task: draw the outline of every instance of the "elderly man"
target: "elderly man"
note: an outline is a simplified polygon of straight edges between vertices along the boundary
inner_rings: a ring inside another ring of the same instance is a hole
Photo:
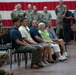
[[[13,73],[12,72],[8,72],[2,69],[1,68],[6,61],[7,61],[8,57],[8,56],[7,52],[3,51],[0,51],[0,75],[13,75]]]
[[[60,34],[60,30],[63,23],[62,14],[62,13],[64,10],[65,5],[63,4],[63,0],[59,0],[59,4],[60,5],[56,6],[55,12],[57,17],[56,22],[56,34],[59,38]]]

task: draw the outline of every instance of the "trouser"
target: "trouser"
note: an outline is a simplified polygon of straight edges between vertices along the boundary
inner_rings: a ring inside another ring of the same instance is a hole
[[[35,64],[39,62],[41,53],[40,52],[41,48],[38,46],[21,46],[16,50],[21,51],[25,53],[26,51],[29,52],[27,51],[32,52],[32,64]]]
[[[50,45],[53,49],[54,53],[59,52],[60,52],[60,49],[58,44],[55,44],[49,43]]]
[[[69,23],[63,23],[63,30],[64,36],[64,40],[66,43],[70,42],[70,39],[71,35],[70,37],[71,33],[71,27]]]
[[[59,38],[60,34],[60,30],[62,26],[63,22],[62,21],[58,21],[57,23],[56,21],[56,34]]]

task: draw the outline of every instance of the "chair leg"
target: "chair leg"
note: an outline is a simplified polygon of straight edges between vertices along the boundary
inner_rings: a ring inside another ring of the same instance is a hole
[[[25,59],[25,68],[27,68],[27,55],[28,54],[24,53]]]
[[[12,55],[13,55],[11,51],[10,53],[10,69],[12,69]]]
[[[18,68],[20,65],[20,58],[19,53],[17,53],[18,61]]]

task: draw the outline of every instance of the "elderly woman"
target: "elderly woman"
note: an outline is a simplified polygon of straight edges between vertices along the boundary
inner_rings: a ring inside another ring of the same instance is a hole
[[[39,28],[39,32],[41,35],[43,40],[47,43],[49,43],[50,46],[53,47],[53,51],[54,51],[57,57],[57,61],[62,61],[68,58],[64,56],[61,56],[59,45],[52,41],[49,35],[49,34],[45,29],[45,24],[43,23],[39,23],[38,28]]]

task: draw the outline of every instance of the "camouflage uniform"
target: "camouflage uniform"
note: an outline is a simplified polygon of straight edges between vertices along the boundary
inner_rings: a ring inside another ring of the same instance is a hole
[[[11,72],[6,72],[5,70],[1,69],[1,68],[6,61],[7,61],[8,57],[8,56],[7,52],[3,51],[0,51],[0,75],[13,75],[13,73]]]
[[[0,26],[2,26],[2,20],[1,22],[2,18],[0,14]]]
[[[17,17],[21,18],[20,19],[24,16],[24,12],[25,11],[16,9],[12,11],[14,12],[11,13],[11,18],[13,19]]]
[[[74,12],[74,17],[75,23],[76,25],[76,9]]]
[[[8,55],[7,52],[3,51],[0,51],[0,67],[3,66],[3,65],[6,61],[8,59]]]
[[[48,20],[52,20],[52,16],[50,12],[44,12],[43,10],[42,15],[42,22],[46,23],[47,21]]]
[[[55,10],[56,16],[57,14],[56,25],[56,32],[57,36],[59,36],[61,27],[63,23],[62,14],[62,13],[64,10],[65,5],[58,5]]]
[[[31,13],[31,21],[34,20],[38,20],[36,21],[41,22],[41,14],[37,12],[35,13],[33,10]]]
[[[30,28],[31,16],[31,12],[34,10],[27,10],[26,13],[25,19],[26,17],[28,21],[28,25]]]

